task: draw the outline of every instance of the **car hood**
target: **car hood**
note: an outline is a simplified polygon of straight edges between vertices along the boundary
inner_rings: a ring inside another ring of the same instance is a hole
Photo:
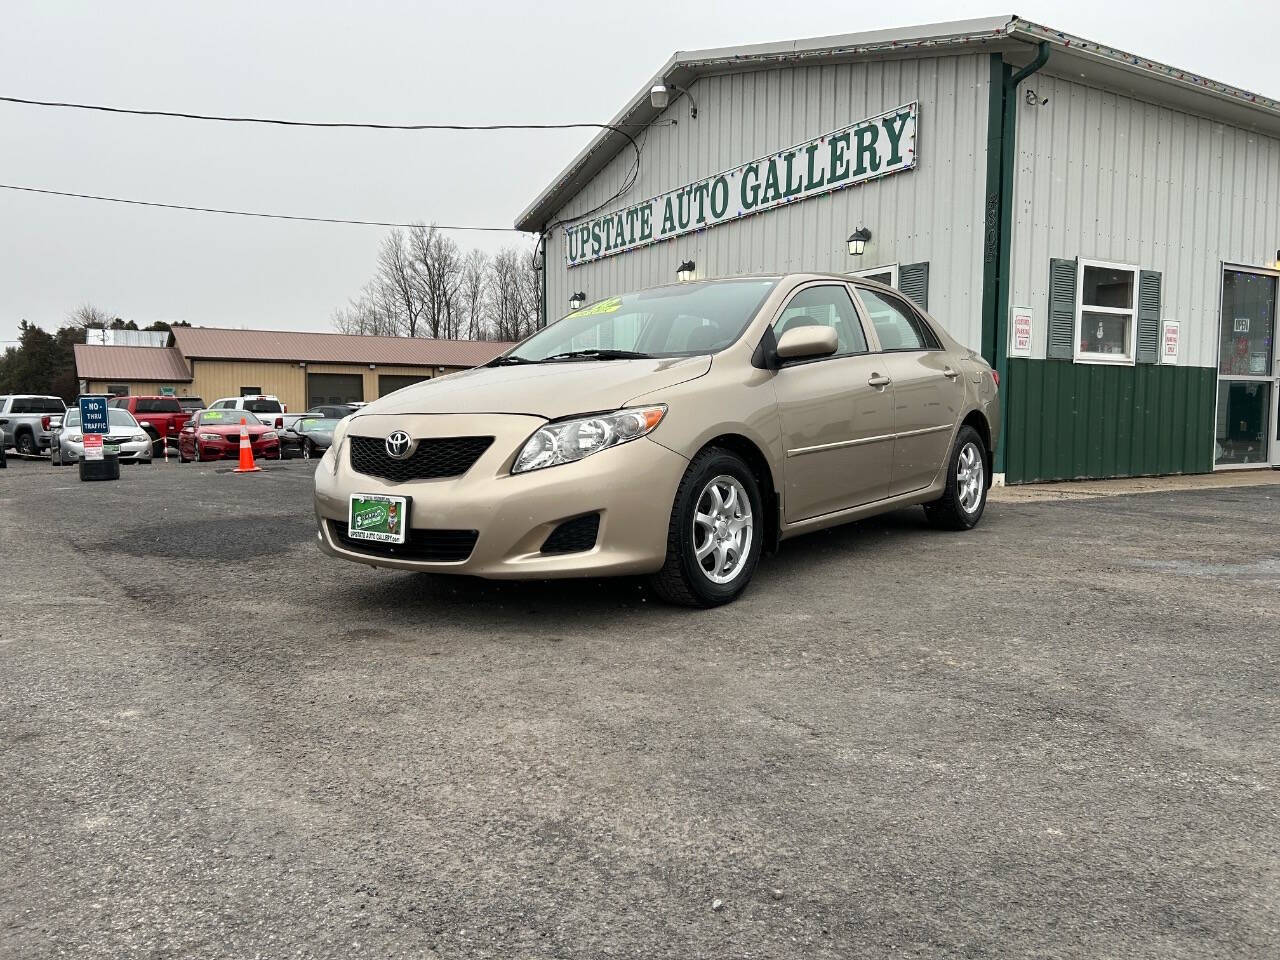
[[[403,414],[492,413],[534,414],[549,419],[619,408],[631,399],[702,376],[710,369],[711,356],[598,361],[590,360],[478,368],[412,385],[364,406],[353,418],[369,415]]]

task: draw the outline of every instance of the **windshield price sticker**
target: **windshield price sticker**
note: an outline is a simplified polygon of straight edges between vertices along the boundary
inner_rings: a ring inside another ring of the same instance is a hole
[[[348,533],[350,539],[402,544],[406,541],[407,498],[372,494],[353,494],[350,499]]]

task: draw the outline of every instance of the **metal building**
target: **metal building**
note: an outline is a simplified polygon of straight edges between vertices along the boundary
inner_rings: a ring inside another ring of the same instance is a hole
[[[577,293],[588,301],[689,276],[700,278],[806,269],[874,275],[897,286],[996,366],[1002,377],[1006,429],[995,470],[1010,482],[1188,472],[1280,465],[1280,364],[1275,335],[1280,252],[1280,102],[1011,16],[780,43],[676,53],[519,217],[517,227],[544,235],[543,317],[562,316]]]

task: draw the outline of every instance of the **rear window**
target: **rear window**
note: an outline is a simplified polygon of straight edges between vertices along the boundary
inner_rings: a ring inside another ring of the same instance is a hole
[[[10,413],[59,414],[64,413],[66,408],[64,403],[56,398],[31,397],[15,398]]]
[[[279,402],[272,400],[259,399],[257,400],[245,400],[243,404],[244,409],[256,414],[277,414],[282,412],[282,408]]]
[[[180,403],[174,398],[165,398],[142,398],[137,401],[136,410],[140,413],[183,413]]]

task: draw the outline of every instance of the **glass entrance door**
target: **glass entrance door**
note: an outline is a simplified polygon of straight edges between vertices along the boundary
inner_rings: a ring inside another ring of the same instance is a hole
[[[1277,273],[1245,268],[1226,268],[1223,275],[1215,445],[1215,466],[1220,469],[1280,465],[1280,358],[1277,354],[1276,335]]]

